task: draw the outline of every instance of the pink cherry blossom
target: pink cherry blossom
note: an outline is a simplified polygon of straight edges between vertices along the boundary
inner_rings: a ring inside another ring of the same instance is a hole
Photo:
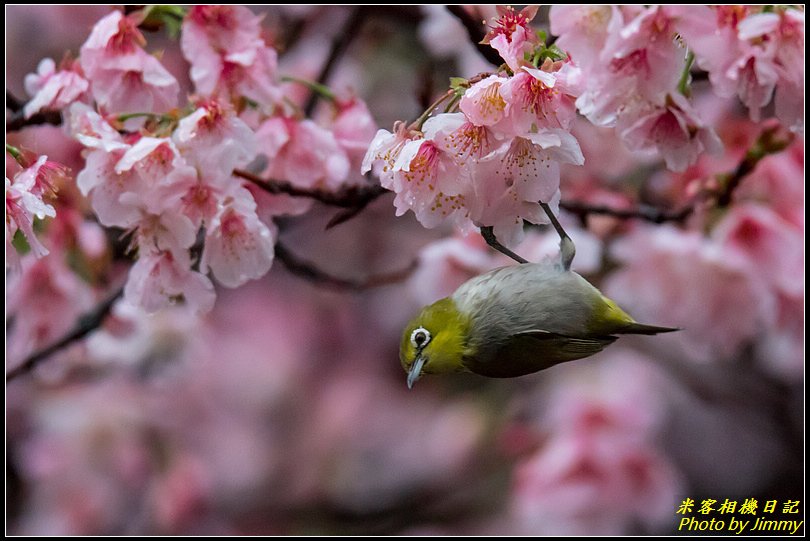
[[[407,142],[419,137],[421,133],[410,131],[404,122],[398,122],[394,125],[393,133],[383,129],[379,129],[370,143],[368,149],[361,165],[361,173],[365,174],[374,169],[374,173],[379,176],[381,184],[390,190],[393,183],[394,165],[400,153]]]
[[[348,100],[338,102],[336,116],[329,126],[339,146],[343,149],[350,161],[350,171],[359,172],[366,152],[377,131],[377,125],[366,104],[363,100],[355,97]]]
[[[654,444],[663,413],[663,404],[658,394],[662,388],[660,375],[651,369],[653,361],[629,350],[608,351],[599,364],[570,366],[557,374],[545,405],[541,424],[545,436],[537,452],[517,466],[515,473],[515,489],[510,509],[524,531],[549,535],[609,535],[627,531],[630,524],[653,530],[668,523],[682,484],[679,474],[666,456]]]
[[[751,15],[740,23],[738,33],[739,37],[745,44],[744,50],[749,50],[748,61],[744,64],[745,86],[738,91],[743,102],[748,105],[753,119],[757,121],[759,113],[758,108],[767,104],[770,99],[770,93],[776,84],[776,95],[777,115],[787,126],[795,131],[802,132],[804,112],[803,104],[804,76],[804,12],[787,8],[774,13],[763,13]]]
[[[256,136],[246,123],[234,115],[227,106],[216,100],[208,100],[201,103],[193,113],[181,119],[172,136],[175,144],[186,162],[196,168],[199,176],[206,182],[224,187],[233,182],[231,172],[238,167],[243,167],[255,158],[257,150]]]
[[[549,14],[550,27],[552,34],[557,35],[556,45],[568,53],[575,62],[584,69],[588,69],[608,60],[611,42],[618,38],[619,31],[624,23],[623,15],[617,6],[568,6],[556,5],[551,7]]]
[[[683,331],[658,339],[661,344],[696,362],[720,361],[732,358],[743,345],[757,337],[764,326],[770,326],[775,316],[773,295],[762,282],[751,278],[749,263],[733,251],[727,250],[696,232],[685,232],[670,226],[657,226],[638,231],[613,244],[613,255],[625,265],[609,277],[604,288],[604,292],[641,321],[654,321],[659,324],[679,327]]]
[[[501,87],[510,79],[497,75],[492,75],[474,84],[466,90],[459,103],[459,108],[472,123],[480,126],[497,127],[506,115],[508,105],[501,94]]]
[[[9,328],[9,355],[11,359],[18,359],[36,349],[47,345],[61,337],[73,326],[76,318],[91,308],[96,299],[89,285],[78,277],[65,263],[65,254],[54,251],[50,256],[39,259],[24,257],[21,263],[21,273],[9,275],[7,306],[8,314],[14,316],[14,325]]]
[[[487,156],[501,144],[497,139],[499,135],[492,130],[485,126],[477,125],[469,121],[463,113],[444,113],[432,117],[424,123],[424,132],[425,138],[433,141],[440,150],[450,155],[455,162],[462,166],[471,165]]]
[[[255,15],[245,6],[193,6],[184,20],[181,41],[182,52],[191,64],[191,77],[199,94],[207,97],[218,95],[223,99],[233,99],[244,96],[260,104],[269,112],[281,101],[282,93],[276,82],[277,55],[275,50],[266,46],[261,36],[260,16]]]
[[[244,189],[240,189],[230,196],[226,197],[219,211],[207,229],[204,249],[200,265],[201,270],[211,269],[218,282],[227,287],[235,288],[252,279],[261,278],[270,268],[274,259],[275,228],[270,228],[259,220],[256,214],[256,203],[250,193]]]
[[[89,197],[93,209],[102,225],[129,228],[133,226],[140,217],[140,213],[136,206],[121,201],[122,195],[126,193],[140,194],[145,192],[145,188],[139,176],[134,171],[116,172],[116,166],[125,151],[119,149],[111,152],[106,152],[100,149],[94,149],[87,154],[85,167],[76,176],[77,185],[82,194]]]
[[[142,257],[149,253],[170,252],[183,255],[195,242],[197,229],[191,219],[174,209],[178,206],[173,200],[166,200],[163,208],[145,208],[145,203],[132,193],[128,193],[121,197],[122,201],[129,204],[138,211],[136,238],[139,253]]]
[[[675,8],[681,20],[678,29],[696,55],[699,66],[708,71],[714,92],[723,97],[737,95],[749,109],[751,119],[757,121],[760,117],[762,108],[770,102],[776,88],[777,117],[788,127],[797,132],[803,131],[804,27],[804,12],[790,8],[779,9],[774,13],[752,13],[752,9],[744,6],[719,6],[714,8],[698,7],[694,9]]]
[[[6,253],[11,261],[15,260],[16,252],[11,243],[15,234],[19,230],[23,232],[34,255],[38,258],[48,255],[48,249],[43,246],[35,234],[33,228],[34,218],[56,217],[56,212],[53,206],[44,202],[43,198],[48,192],[47,186],[51,181],[37,178],[43,175],[42,169],[48,164],[47,156],[40,156],[34,164],[16,174],[11,181],[7,176],[5,181],[6,215]]]
[[[39,62],[36,74],[26,75],[25,82],[26,91],[32,98],[26,103],[24,109],[25,117],[29,118],[34,114],[43,110],[61,110],[78,100],[83,99],[89,87],[89,83],[82,75],[78,63],[72,62],[68,68],[57,70],[54,62],[50,57]]]
[[[140,112],[164,112],[176,106],[179,86],[176,80],[161,64],[156,58],[146,53],[142,48],[145,41],[134,20],[114,10],[95,25],[91,34],[81,48],[80,61],[82,69],[91,83],[91,93],[100,106],[113,113]]]
[[[102,116],[85,104],[81,103],[74,103],[70,108],[68,114],[68,133],[86,147],[103,150],[107,152],[126,149],[130,146],[124,142],[123,138]]]
[[[525,63],[524,58],[525,53],[530,52],[537,40],[533,30],[529,24],[537,13],[537,6],[529,6],[517,12],[510,6],[497,6],[498,17],[494,22],[494,26],[484,39],[484,43],[487,43],[498,52],[512,71],[516,72]]]
[[[680,172],[696,162],[699,156],[704,152],[719,154],[722,150],[722,144],[712,128],[706,126],[686,99],[679,93],[667,95],[666,106],[638,112],[622,119],[617,127],[624,142],[630,150],[642,151],[655,149],[663,156],[669,169]]]
[[[559,163],[582,164],[584,159],[577,142],[570,133],[560,130],[545,130],[539,133],[531,133],[524,137],[517,137],[479,162],[472,170],[475,197],[471,204],[471,218],[478,225],[494,227],[494,232],[500,241],[510,247],[517,245],[523,237],[523,219],[533,223],[548,223],[548,218],[538,203],[542,201],[554,207],[559,200]]]
[[[516,135],[531,131],[533,126],[539,129],[548,128],[568,128],[576,113],[574,102],[576,96],[568,95],[557,84],[557,74],[537,69],[524,67],[505,83],[501,87],[500,91],[503,98],[509,105],[509,116],[513,124],[512,133]]]
[[[333,133],[321,127],[311,120],[299,121],[291,118],[275,117],[264,122],[256,132],[260,152],[268,157],[268,165],[265,172],[269,177],[287,181],[305,188],[323,188],[329,190],[338,189],[348,177],[350,164],[349,159],[338,143]]]
[[[175,302],[181,296],[191,308],[200,313],[208,312],[213,306],[215,298],[214,288],[209,279],[200,273],[191,270],[189,257],[185,251],[154,251],[141,255],[130,270],[124,294],[127,301],[142,307],[148,312],[155,312]]]
[[[784,220],[768,207],[753,203],[736,203],[711,234],[726,250],[735,252],[749,264],[752,278],[764,280],[768,286],[776,288],[786,295],[799,296],[804,294],[803,231]]]
[[[413,210],[418,220],[427,228],[435,227],[445,219],[451,218],[461,227],[465,227],[469,213],[465,208],[469,194],[469,183],[465,181],[462,170],[451,154],[443,151],[435,142],[425,139],[416,139],[405,143],[393,166],[393,177],[391,187],[397,194],[394,203],[397,209],[397,215],[402,215],[408,210]]]

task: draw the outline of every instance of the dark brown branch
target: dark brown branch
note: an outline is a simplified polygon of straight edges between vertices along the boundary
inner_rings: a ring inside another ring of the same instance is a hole
[[[62,338],[56,342],[30,355],[20,364],[5,374],[7,383],[18,377],[33,371],[38,365],[52,354],[69,345],[80,340],[100,327],[115,303],[123,295],[123,286],[111,296],[88,313],[80,317],[75,327]]]
[[[694,206],[688,205],[678,210],[672,211],[664,210],[645,205],[640,205],[634,208],[623,209],[611,207],[603,205],[591,204],[570,200],[562,200],[559,207],[574,214],[581,218],[591,214],[604,215],[625,219],[639,219],[658,224],[669,222],[683,223],[695,210]]]
[[[18,131],[28,126],[48,124],[57,126],[62,124],[62,114],[58,111],[41,111],[26,119],[22,108],[13,114],[7,119],[6,126],[6,133]]]
[[[764,129],[752,147],[733,172],[718,176],[721,186],[719,193],[715,194],[717,207],[727,207],[731,203],[734,192],[744,179],[748,175],[754,170],[760,161],[768,155],[780,152],[789,146],[795,138],[794,134],[785,130],[781,125],[774,125]]]
[[[319,286],[341,290],[361,291],[366,289],[399,283],[408,278],[417,267],[417,261],[413,261],[409,266],[401,270],[383,274],[369,276],[363,279],[349,279],[334,276],[319,268],[313,263],[303,259],[293,253],[281,242],[277,242],[275,248],[275,258],[282,262],[288,271]]]
[[[700,203],[707,202],[721,208],[727,207],[732,201],[734,192],[748,175],[753,172],[760,161],[769,155],[782,151],[792,143],[796,137],[778,124],[764,129],[752,147],[734,170],[728,173],[717,175],[720,186],[718,190],[706,190],[698,194],[691,202],[676,210],[664,210],[642,205],[633,208],[623,209],[600,205],[593,205],[576,201],[564,200],[560,202],[560,207],[579,216],[581,219],[591,214],[605,215],[625,219],[639,219],[658,224],[669,222],[682,223],[693,214]]]
[[[358,34],[366,15],[366,10],[362,5],[354,8],[352,12],[335,38],[333,42],[328,57],[315,81],[319,84],[326,85],[328,80],[338,61],[346,51],[352,41]],[[316,91],[311,91],[309,98],[304,107],[304,113],[306,117],[310,117],[315,109],[319,95]]]
[[[6,89],[6,108],[10,110],[12,113],[16,113],[22,110],[25,104],[25,102],[16,97],[13,93]]]
[[[495,66],[499,66],[505,62],[503,60],[497,51],[488,45],[480,43],[486,35],[484,24],[465,11],[463,7],[459,5],[449,5],[446,9],[460,21],[465,28],[471,41],[486,60]]]
[[[328,205],[346,208],[364,207],[388,190],[379,185],[349,186],[334,192],[318,189],[309,189],[297,187],[287,181],[266,180],[247,171],[237,169],[233,171],[233,175],[248,181],[265,191],[272,194],[284,194],[297,197],[306,197]]]

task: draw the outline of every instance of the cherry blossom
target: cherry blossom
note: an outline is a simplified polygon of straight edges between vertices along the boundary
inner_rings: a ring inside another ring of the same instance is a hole
[[[250,193],[246,189],[241,189],[225,198],[218,212],[207,229],[204,249],[201,260],[200,267],[203,271],[209,268],[220,283],[227,287],[236,288],[251,279],[257,279],[267,273],[273,263],[275,239],[275,228],[269,228],[256,216],[256,203]]]
[[[377,131],[377,125],[366,104],[363,100],[355,97],[347,100],[338,100],[336,114],[329,126],[338,144],[346,154],[350,163],[350,171],[359,171],[368,148]]]
[[[529,24],[535,16],[538,8],[534,6],[529,6],[517,12],[510,6],[505,7],[497,6],[498,18],[494,21],[495,25],[483,40],[496,50],[506,62],[510,69],[516,72],[524,63],[524,54],[530,51],[537,38]]]
[[[542,426],[548,434],[537,451],[516,468],[512,513],[526,531],[560,535],[597,534],[608,535],[626,531],[630,523],[653,529],[669,521],[682,483],[676,469],[653,443],[661,413],[661,402],[653,390],[661,387],[659,375],[650,370],[650,360],[627,350],[607,354],[600,364],[577,370],[569,369],[557,378],[547,404]]]
[[[492,75],[474,84],[466,90],[459,103],[459,107],[468,119],[476,125],[496,128],[502,120],[506,117],[508,105],[501,93],[501,87],[510,79],[500,76]]]
[[[32,351],[49,344],[58,339],[73,326],[76,318],[92,307],[96,299],[90,287],[64,264],[65,253],[55,251],[46,257],[34,258],[27,256],[22,258],[20,272],[9,275],[7,306],[8,314],[14,317],[15,323],[9,331],[9,357],[13,360],[18,360]]]
[[[208,312],[214,304],[215,296],[213,285],[207,277],[190,269],[189,257],[185,251],[154,251],[141,255],[130,270],[129,278],[125,287],[124,294],[127,301],[142,307],[149,312],[155,312],[173,303],[181,297],[191,308],[200,313]]]
[[[48,169],[53,170],[52,162],[48,162],[47,156],[40,156],[34,164],[16,174],[11,181],[7,176],[5,180],[6,216],[6,254],[12,264],[16,259],[16,251],[11,243],[15,234],[18,230],[22,231],[34,255],[38,258],[43,257],[48,254],[48,250],[38,239],[33,228],[34,218],[42,219],[56,216],[56,212],[53,206],[47,203],[43,199],[52,189],[53,181],[49,178]]]
[[[623,118],[617,128],[629,149],[642,151],[656,149],[663,157],[670,170],[680,172],[696,162],[699,156],[705,152],[717,155],[722,149],[722,143],[712,128],[706,126],[689,103],[682,95],[676,93],[667,95],[665,108],[653,108],[648,111],[638,112],[627,118]]]
[[[349,158],[339,144],[334,134],[311,120],[299,120],[283,117],[274,117],[264,122],[256,132],[260,151],[268,157],[268,164],[265,172],[269,177],[287,181],[305,188],[321,188],[332,190],[339,188],[349,175]]]
[[[260,104],[269,111],[281,101],[282,93],[276,82],[277,54],[275,50],[266,46],[261,36],[260,17],[255,15],[245,6],[206,6],[193,6],[184,20],[181,42],[182,52],[191,64],[191,77],[198,93],[204,96],[220,96],[223,100],[242,96]]]
[[[733,357],[741,346],[758,336],[763,327],[771,325],[776,314],[773,295],[761,281],[750,279],[748,262],[733,251],[727,250],[696,232],[684,232],[667,225],[638,231],[614,244],[612,254],[625,265],[610,276],[604,288],[605,293],[640,319],[654,320],[666,325],[679,327],[684,330],[662,340],[695,362],[721,361]]]
[[[62,110],[74,102],[84,98],[89,87],[88,81],[83,77],[78,63],[71,61],[67,67],[57,70],[53,59],[47,58],[40,61],[36,73],[28,74],[25,79],[26,92],[33,97],[25,104],[24,111],[26,118],[30,118],[34,114],[43,110]]]
[[[163,112],[176,106],[179,87],[175,78],[161,64],[157,58],[146,53],[142,48],[145,41],[134,20],[118,11],[113,11],[97,23],[81,49],[80,58],[81,67],[91,84],[91,93],[100,106],[109,111],[118,113]]]
[[[209,183],[223,187],[232,182],[231,174],[233,169],[247,165],[256,156],[257,148],[256,135],[245,122],[235,116],[229,108],[218,100],[208,100],[201,103],[194,112],[180,120],[172,138],[178,150],[185,160],[196,169],[199,176]]]

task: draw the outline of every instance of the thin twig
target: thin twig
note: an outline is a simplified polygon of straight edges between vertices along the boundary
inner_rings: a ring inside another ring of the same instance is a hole
[[[560,207],[582,218],[592,214],[605,215],[625,219],[639,219],[658,224],[669,222],[682,223],[692,215],[700,204],[706,202],[720,208],[727,207],[732,201],[734,193],[746,177],[753,172],[760,161],[769,155],[777,153],[788,147],[796,137],[778,125],[765,128],[742,160],[732,172],[716,175],[721,187],[717,190],[703,190],[689,203],[676,210],[664,210],[644,205],[624,209],[595,204],[590,204],[569,200],[560,201]]]
[[[448,11],[458,19],[465,28],[471,41],[486,60],[495,66],[499,66],[504,63],[499,53],[489,45],[480,43],[486,35],[485,28],[482,22],[476,19],[464,10],[463,6],[457,5],[447,5]]]
[[[352,12],[332,43],[329,55],[320,72],[316,80],[317,84],[326,85],[327,82],[338,61],[343,55],[352,41],[359,33],[359,29],[365,18],[366,12],[364,6],[357,6]],[[306,117],[310,117],[314,111],[319,97],[318,92],[311,92],[309,97],[303,109]]]
[[[7,383],[22,375],[26,374],[34,370],[40,363],[59,350],[83,338],[100,327],[115,303],[123,294],[124,290],[122,286],[112,295],[92,310],[80,317],[75,327],[59,340],[48,346],[31,354],[20,364],[5,374]]]
[[[498,241],[494,233],[494,230],[492,226],[481,227],[481,234],[482,236],[489,246],[521,264],[528,263],[528,260],[520,256],[503,245]]]
[[[379,185],[348,186],[334,192],[320,189],[310,189],[297,187],[287,181],[266,180],[247,171],[237,169],[233,171],[233,175],[248,181],[265,191],[272,194],[284,194],[297,197],[306,197],[328,205],[346,208],[364,207],[374,199],[389,191]]]
[[[321,269],[313,263],[301,258],[293,253],[281,242],[277,242],[275,248],[275,257],[284,264],[288,271],[317,285],[333,289],[357,291],[398,283],[403,281],[409,277],[417,267],[417,261],[413,261],[409,266],[401,270],[367,277],[363,279],[352,279],[337,277]]]
[[[778,124],[764,129],[752,147],[733,172],[718,177],[721,183],[721,190],[716,195],[716,205],[722,208],[727,206],[731,203],[734,192],[741,183],[743,179],[753,171],[761,160],[769,155],[780,152],[789,146],[795,140],[795,135],[785,130]]]
[[[694,212],[695,208],[692,204],[675,211],[668,211],[645,205],[640,205],[636,207],[626,209],[610,207],[605,205],[591,204],[570,200],[564,200],[559,203],[561,208],[581,217],[593,214],[610,216],[625,219],[639,219],[658,224],[669,222],[682,223]]]

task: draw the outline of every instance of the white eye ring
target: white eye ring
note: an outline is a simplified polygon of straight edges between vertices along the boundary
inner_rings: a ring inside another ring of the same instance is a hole
[[[431,336],[430,332],[426,329],[422,327],[417,327],[412,333],[410,339],[411,343],[414,347],[418,349],[422,348],[428,344],[431,340]]]

